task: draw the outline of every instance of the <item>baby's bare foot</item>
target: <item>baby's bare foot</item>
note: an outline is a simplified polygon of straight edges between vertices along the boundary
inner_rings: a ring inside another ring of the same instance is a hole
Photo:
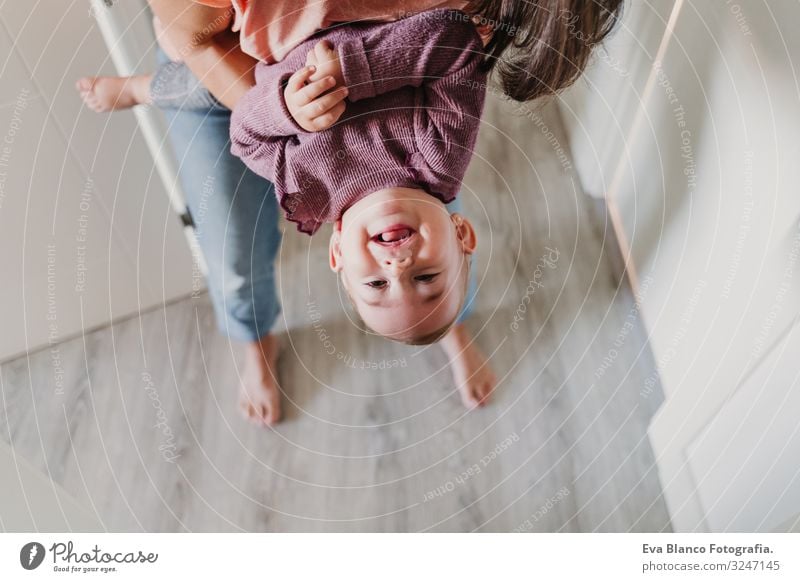
[[[246,344],[245,368],[243,374],[239,404],[243,415],[252,422],[259,425],[263,424],[272,425],[278,422],[281,416],[280,401],[280,390],[277,379],[277,367],[278,345],[277,339],[270,334],[258,341]]]
[[[473,408],[485,405],[496,384],[496,379],[488,361],[472,339],[464,324],[456,324],[441,341],[443,348],[449,357],[453,375],[464,405],[469,408]]]
[[[130,77],[85,77],[78,80],[76,84],[76,88],[84,102],[88,107],[96,112],[105,112],[130,108],[136,105],[150,103],[150,75],[139,75]]]

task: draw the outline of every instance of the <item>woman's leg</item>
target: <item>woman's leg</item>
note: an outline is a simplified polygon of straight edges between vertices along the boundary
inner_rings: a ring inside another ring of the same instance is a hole
[[[243,377],[241,406],[246,415],[256,422],[274,423],[280,418],[280,402],[276,368],[277,345],[270,331],[281,309],[276,290],[274,264],[281,240],[278,224],[279,210],[272,184],[248,170],[244,164],[230,153],[229,134],[230,111],[216,104],[204,110],[166,109],[170,138],[178,161],[180,178],[194,224],[197,239],[208,268],[207,283],[220,330],[226,335],[245,344],[246,366]]]
[[[114,77],[110,76],[84,77],[76,81],[76,88],[87,107],[98,113],[127,109],[142,104],[150,103],[150,89],[151,75],[137,75],[129,77]]]
[[[183,62],[162,61],[153,74],[124,77],[103,76],[99,77],[84,77],[78,80],[76,87],[87,106],[97,112],[105,112],[125,109],[142,104],[151,104],[162,109],[196,110],[204,113],[221,105],[192,73]]]
[[[209,111],[218,108],[225,110],[213,96],[191,72],[186,63],[169,61],[161,64],[152,75],[149,86],[149,95],[150,101],[153,105],[162,109],[171,109]]]

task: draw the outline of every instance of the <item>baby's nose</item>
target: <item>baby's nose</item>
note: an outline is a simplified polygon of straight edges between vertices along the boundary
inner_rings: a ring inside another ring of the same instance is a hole
[[[386,267],[393,270],[397,271],[401,271],[407,268],[411,264],[412,260],[410,254],[402,257],[386,257],[383,262]]]

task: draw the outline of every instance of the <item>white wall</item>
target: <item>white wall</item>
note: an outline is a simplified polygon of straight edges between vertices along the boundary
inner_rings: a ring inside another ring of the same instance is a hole
[[[0,361],[153,306],[192,291],[192,263],[183,235],[132,112],[99,115],[83,108],[73,85],[79,76],[116,73],[87,1],[43,0],[35,3],[5,2],[0,10],[0,188],[0,327]],[[129,34],[140,39],[150,23],[147,12],[134,11]],[[145,3],[126,1],[126,10]]]
[[[98,516],[85,508],[59,485],[40,471],[32,466],[4,442],[0,440],[0,490],[3,494],[0,498],[0,521],[3,527],[3,532],[28,532],[103,531],[104,527]]]
[[[800,308],[800,163],[800,42],[795,24],[800,20],[800,5],[790,0],[762,3],[688,0],[654,5],[636,2],[629,14],[630,34],[646,46],[664,48],[647,50],[647,74],[612,78],[613,71],[594,68],[585,85],[567,96],[562,110],[568,122],[576,163],[589,192],[607,197],[638,293],[666,399],[650,430],[674,524],[679,529],[770,529],[800,510],[800,486],[794,462],[787,458],[765,471],[754,467],[742,453],[746,441],[759,456],[787,445],[791,452],[800,434],[785,431],[785,391],[797,382],[796,350],[781,348],[793,338]],[[609,45],[612,56],[636,69],[643,51],[625,51],[625,31]],[[587,154],[610,135],[619,137],[605,146],[614,152],[594,159]],[[779,504],[769,496],[751,494],[761,486],[786,493]],[[664,39],[652,31],[665,32],[670,13],[676,15],[673,35]],[[742,409],[739,393],[759,399],[750,409]],[[765,435],[759,446],[740,435]],[[638,99],[615,98],[633,93]],[[728,466],[712,461],[724,457]]]

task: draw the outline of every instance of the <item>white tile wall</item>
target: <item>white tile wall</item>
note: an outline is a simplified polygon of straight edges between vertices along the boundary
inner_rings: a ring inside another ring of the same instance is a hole
[[[64,338],[191,292],[191,259],[184,238],[132,112],[98,115],[84,108],[73,86],[81,75],[115,74],[106,46],[88,10],[88,3],[45,0],[21,8],[7,3],[0,10],[0,54],[6,55],[0,66],[0,141],[19,124],[13,137],[0,200],[0,244],[6,251],[0,255],[0,360],[48,344],[50,331],[48,317],[47,244],[55,245],[55,297],[58,338]],[[86,284],[82,292],[75,291],[80,245],[85,246]],[[86,216],[85,227],[86,243],[79,241],[82,214]],[[149,16],[142,12],[138,32],[149,23]],[[26,98],[24,109],[14,106],[20,95]]]

